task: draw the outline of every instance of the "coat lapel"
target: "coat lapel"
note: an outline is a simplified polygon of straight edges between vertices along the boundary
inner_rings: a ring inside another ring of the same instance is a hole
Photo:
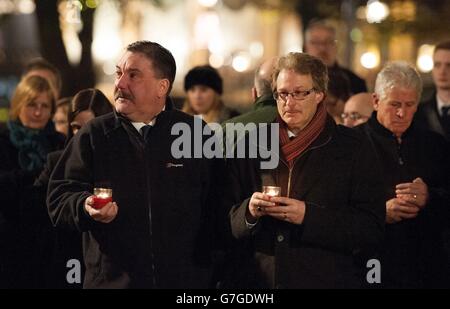
[[[437,104],[436,99],[433,99],[432,104],[428,104],[426,107],[426,115],[428,122],[430,125],[431,130],[445,136],[444,130],[441,123],[441,120],[438,113],[437,108]]]
[[[327,161],[325,156],[330,153],[328,151],[324,151],[323,147],[319,148],[310,148],[307,153],[303,154],[308,156],[305,162],[298,167],[294,166],[294,172],[297,176],[291,180],[291,187],[295,188],[296,195],[302,200],[314,186],[320,183],[320,180],[325,178],[332,170],[332,166],[326,165],[322,163]],[[301,156],[298,160],[302,160]],[[299,164],[300,162],[295,163]]]

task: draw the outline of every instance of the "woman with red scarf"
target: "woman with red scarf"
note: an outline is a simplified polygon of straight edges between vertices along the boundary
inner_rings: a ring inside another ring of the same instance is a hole
[[[376,249],[383,237],[385,212],[382,199],[381,180],[377,161],[370,146],[362,135],[342,126],[337,125],[327,113],[323,101],[327,93],[328,76],[326,66],[317,58],[301,53],[291,53],[279,59],[273,79],[274,96],[276,100],[279,114],[272,124],[279,126],[278,145],[270,145],[281,150],[277,168],[262,170],[259,159],[228,159],[230,187],[228,206],[233,205],[230,213],[232,234],[237,240],[231,253],[232,266],[229,272],[240,276],[231,279],[236,287],[287,288],[358,288],[366,281],[368,253]],[[281,197],[275,197],[262,193],[262,186],[273,185],[281,187]]]

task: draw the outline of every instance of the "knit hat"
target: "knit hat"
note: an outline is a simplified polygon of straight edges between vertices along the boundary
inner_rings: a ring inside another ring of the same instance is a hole
[[[189,71],[185,77],[184,84],[184,88],[186,92],[193,87],[197,85],[202,85],[207,86],[215,90],[218,94],[222,94],[223,90],[222,79],[216,69],[208,65],[200,66],[195,67]]]

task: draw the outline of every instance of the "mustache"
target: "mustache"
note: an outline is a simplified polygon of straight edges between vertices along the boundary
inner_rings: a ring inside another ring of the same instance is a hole
[[[133,96],[131,94],[124,92],[120,90],[117,90],[114,96],[114,99],[117,100],[121,98],[129,100],[133,100]]]

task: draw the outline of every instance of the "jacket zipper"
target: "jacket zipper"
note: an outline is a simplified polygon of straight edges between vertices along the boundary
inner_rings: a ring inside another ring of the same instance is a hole
[[[145,170],[146,186],[149,216],[149,225],[150,243],[151,253],[150,251],[151,257],[151,264],[152,280],[153,288],[156,288],[156,281],[155,264],[155,260],[153,250],[154,250],[153,245],[152,239],[153,235],[152,230],[152,221],[151,200],[150,184],[149,175],[149,164],[147,159],[149,152],[148,144],[144,143],[144,149],[145,163],[146,167]]]
[[[291,183],[291,179],[292,173],[293,167],[295,164],[295,160],[294,163],[291,169],[290,167],[289,170],[288,182],[287,193],[287,197],[290,197],[290,191]]]

